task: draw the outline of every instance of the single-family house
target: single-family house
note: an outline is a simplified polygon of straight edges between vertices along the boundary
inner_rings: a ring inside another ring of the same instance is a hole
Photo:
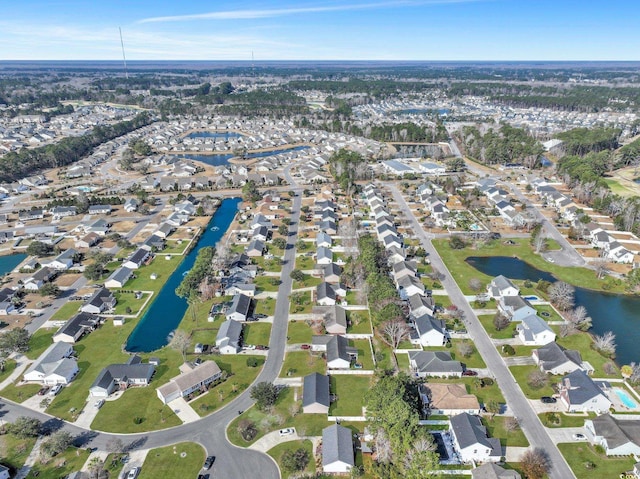
[[[499,275],[492,280],[487,287],[487,290],[490,297],[497,299],[500,297],[518,296],[520,291],[518,287],[508,278],[502,275]]]
[[[228,319],[222,323],[217,334],[215,343],[217,348],[219,349],[220,354],[237,354],[241,349],[242,335],[243,323],[229,319]]]
[[[416,294],[409,296],[408,300],[410,311],[410,315],[415,318],[417,318],[426,315],[433,316],[435,312],[436,308],[435,301],[432,296],[424,296],[420,294]]]
[[[112,292],[105,288],[100,288],[95,290],[91,296],[83,305],[79,310],[83,312],[93,314],[100,314],[115,308],[116,302],[116,298]]]
[[[129,268],[123,266],[116,269],[107,279],[104,284],[106,288],[122,288],[131,277],[133,274],[133,270]]]
[[[396,281],[396,285],[399,291],[400,297],[405,300],[416,294],[421,295],[425,295],[425,287],[423,283],[416,277],[407,275],[402,277]]]
[[[567,350],[554,341],[532,351],[532,356],[535,362],[539,367],[541,371],[555,375],[564,375],[582,368],[582,359],[579,351],[573,350]]]
[[[93,205],[89,206],[88,214],[92,215],[97,215],[110,214],[112,210],[112,209],[111,205],[104,205],[98,204],[100,205]]]
[[[604,412],[610,410],[611,402],[603,391],[600,385],[595,383],[583,370],[577,370],[565,375],[559,385],[560,398],[562,403],[566,408],[568,412],[586,412],[590,411],[599,412]]]
[[[428,382],[419,386],[419,391],[422,402],[426,410],[428,410],[430,415],[445,415],[449,416],[459,414],[465,412],[471,414],[480,414],[481,408],[476,396],[467,392],[464,384],[448,384]]]
[[[37,271],[31,276],[25,280],[24,279],[23,287],[27,290],[33,291],[38,290],[46,283],[50,281],[57,273],[48,267],[43,267]]]
[[[80,312],[71,318],[62,326],[58,330],[53,336],[53,342],[60,342],[75,343],[84,335],[96,329],[100,322],[101,318],[97,316],[88,313]]]
[[[74,258],[78,253],[75,249],[69,248],[54,258],[49,260],[41,260],[41,265],[60,271],[65,271],[72,267],[74,263]]]
[[[321,282],[316,288],[316,301],[319,305],[324,306],[331,306],[336,304],[336,294],[331,284],[325,282]]]
[[[521,476],[516,470],[506,469],[494,463],[485,463],[471,470],[471,479],[521,479]]]
[[[33,209],[26,211],[20,211],[18,214],[18,218],[21,222],[33,220],[44,219],[44,211],[41,209]]]
[[[524,345],[545,345],[555,340],[556,336],[555,332],[551,328],[544,320],[535,314],[533,314],[523,318],[516,328],[516,330],[520,339]]]
[[[445,322],[427,315],[425,315],[414,319],[413,323],[415,328],[416,338],[411,341],[424,346],[441,346],[445,345],[449,337]]]
[[[340,282],[341,276],[343,271],[341,267],[334,263],[324,265],[322,269],[324,281],[331,284],[335,284]]]
[[[345,337],[338,335],[317,335],[312,337],[311,351],[326,352],[327,366],[330,369],[349,369],[352,361],[357,360],[358,355],[357,348],[349,346],[349,342]]]
[[[332,244],[332,240],[330,235],[329,235],[324,232],[321,231],[317,233],[316,238],[316,247],[322,247],[331,248]]]
[[[351,430],[338,424],[334,424],[322,430],[322,467],[324,473],[343,474],[349,473],[355,464],[352,434]]]
[[[411,276],[416,277],[416,269],[415,264],[410,262],[405,261],[401,261],[393,264],[391,268],[393,276],[395,281],[397,281],[404,276]]]
[[[174,230],[175,232],[175,227],[169,223],[163,222],[163,224],[162,222],[154,233],[154,235],[156,235],[159,237],[164,239],[168,237]]]
[[[313,306],[312,313],[315,319],[323,321],[327,334],[339,334],[343,335],[346,334],[348,325],[347,321],[346,312],[343,308],[337,305],[330,306]]]
[[[100,237],[96,232],[92,232],[87,234],[81,238],[75,241],[74,246],[77,248],[89,248],[97,244]]]
[[[125,203],[123,207],[125,211],[129,212],[129,213],[137,211],[139,204],[138,200],[134,198],[128,198]]]
[[[77,208],[74,206],[58,206],[51,209],[50,211],[53,220],[58,220],[64,217],[75,216],[77,213]]]
[[[63,342],[55,342],[47,348],[31,366],[27,370],[24,374],[23,379],[30,382],[39,382],[45,385],[69,384],[79,371],[76,360],[72,358],[74,351],[71,344]]]
[[[159,251],[164,249],[165,245],[165,239],[160,235],[156,232],[151,235],[144,240],[144,242],[139,246],[143,249],[150,251]]]
[[[451,377],[449,376],[461,377],[464,369],[461,363],[452,359],[451,353],[443,351],[409,351],[409,359],[411,371],[418,377],[426,377],[430,376],[441,377]]]
[[[592,419],[586,419],[584,426],[587,432],[587,436],[594,445],[599,445],[603,447],[607,456],[619,456],[640,455],[640,420],[636,419],[624,420],[615,418],[609,414],[603,414]]]
[[[112,364],[106,367],[100,372],[89,390],[91,396],[96,397],[103,398],[107,397],[116,390],[123,390],[133,386],[148,386],[155,371],[155,365],[148,363],[142,363],[140,356],[132,355],[125,364]]]
[[[133,270],[137,269],[145,263],[150,256],[150,251],[140,247],[124,262],[122,263],[123,267],[129,268],[129,269]]]
[[[168,383],[157,388],[157,394],[160,400],[165,404],[179,398],[187,396],[197,390],[204,390],[212,383],[221,377],[222,372],[218,365],[213,361],[207,360],[198,365],[188,363],[184,363],[180,368],[181,373],[176,377],[172,378]]]
[[[100,218],[89,224],[85,229],[85,233],[95,233],[100,236],[106,236],[110,229],[110,225],[105,219]]]
[[[257,240],[252,240],[246,249],[245,254],[250,257],[259,257],[263,255],[265,248],[264,242],[256,239]]]
[[[527,300],[520,296],[500,296],[497,301],[498,310],[513,322],[521,321],[525,317],[538,314],[536,310]]]
[[[252,302],[250,297],[243,294],[238,294],[233,297],[232,302],[226,313],[226,320],[242,321],[246,321],[247,317],[248,317]]]
[[[0,291],[0,315],[8,315],[12,313],[15,309],[12,299],[16,292],[9,288],[2,288]]]
[[[268,240],[270,236],[270,230],[265,226],[261,226],[254,229],[252,235],[252,239],[254,240],[258,240],[262,242],[264,242]]]
[[[316,263],[322,265],[330,265],[333,261],[333,254],[332,250],[326,247],[319,247],[316,252]]]
[[[312,373],[304,377],[303,384],[303,394],[302,403],[303,413],[328,414],[330,405],[330,380],[329,376],[318,373]]]
[[[454,446],[462,462],[466,463],[475,462],[498,462],[503,455],[499,438],[489,438],[486,427],[482,423],[480,417],[466,413],[462,413],[450,418],[450,430]]]

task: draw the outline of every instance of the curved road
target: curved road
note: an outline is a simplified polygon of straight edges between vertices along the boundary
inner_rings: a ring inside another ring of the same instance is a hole
[[[236,447],[229,443],[226,436],[226,427],[236,417],[238,411],[250,408],[254,402],[250,397],[250,390],[247,389],[225,407],[200,420],[165,430],[138,434],[111,434],[83,429],[48,415],[37,412],[18,404],[4,400],[0,410],[0,420],[7,422],[11,422],[21,415],[39,418],[49,430],[63,428],[76,436],[76,445],[86,447],[96,447],[105,451],[107,444],[112,438],[120,438],[130,450],[155,448],[186,441],[196,442],[205,447],[207,454],[217,456],[214,467],[216,479],[234,479],[258,476],[267,479],[276,479],[280,477],[280,472],[275,462],[267,455],[252,450]],[[274,382],[277,378],[284,360],[289,310],[289,296],[292,284],[290,275],[295,263],[295,246],[298,230],[301,202],[301,196],[298,191],[292,202],[291,224],[285,252],[280,285],[276,302],[274,318],[269,345],[270,349],[266,362],[255,382]],[[292,190],[297,191],[297,185],[292,181]]]
[[[551,468],[548,476],[552,479],[567,479],[575,477],[564,458],[550,437],[506,365],[460,289],[448,270],[431,241],[431,236],[425,233],[396,186],[390,183],[384,183],[391,191],[396,202],[405,215],[410,221],[415,233],[419,238],[423,247],[427,252],[433,266],[445,275],[442,284],[453,303],[463,311],[467,329],[478,351],[486,363],[487,367],[495,377],[509,407],[517,418],[521,427],[532,447],[541,448],[546,452],[550,460]]]

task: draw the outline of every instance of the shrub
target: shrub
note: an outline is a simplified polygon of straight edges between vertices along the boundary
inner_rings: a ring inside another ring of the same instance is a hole
[[[509,356],[512,356],[516,354],[516,352],[512,345],[506,344],[508,345],[503,345],[502,349],[503,353]]]
[[[253,368],[258,366],[259,362],[257,358],[253,357],[249,357],[246,361],[246,365]]]
[[[141,417],[137,416],[133,418],[133,420],[134,424],[138,425],[145,421],[143,417]]]

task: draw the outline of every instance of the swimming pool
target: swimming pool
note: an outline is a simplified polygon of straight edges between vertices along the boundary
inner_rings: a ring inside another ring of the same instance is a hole
[[[614,389],[615,392],[624,405],[630,409],[635,409],[637,406],[635,401],[629,397],[629,395],[624,391],[620,389]]]

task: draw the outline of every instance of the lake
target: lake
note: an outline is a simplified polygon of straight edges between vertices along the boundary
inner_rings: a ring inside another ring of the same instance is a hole
[[[10,272],[20,264],[27,256],[26,254],[15,254],[3,256],[0,256],[0,276]]]
[[[129,337],[125,349],[130,352],[150,352],[167,345],[169,334],[176,329],[188,308],[188,304],[186,300],[175,295],[175,289],[179,286],[184,274],[193,267],[199,249],[206,246],[215,246],[225,233],[236,215],[241,198],[224,199],[201,236],[197,244],[183,260],[179,266],[169,278],[151,305]],[[154,261],[165,261],[163,256],[157,256]]]
[[[640,343],[640,296],[633,296],[608,293],[576,287],[575,296],[576,306],[580,305],[586,308],[593,321],[591,333],[600,335],[607,331],[612,331],[616,336],[617,349],[616,361],[619,365],[628,364],[632,362],[640,362],[640,351],[638,347]],[[509,257],[468,257],[466,262],[483,273],[493,277],[501,274],[509,278],[517,280],[529,280],[536,283],[540,279],[553,282],[557,280],[554,276],[547,272],[542,271],[517,258]]]
[[[196,154],[183,154],[179,155],[179,158],[183,158],[201,162],[214,166],[226,165],[230,159],[239,156],[234,154],[224,153],[212,154],[208,155]],[[309,148],[308,146],[299,146],[295,147],[285,148],[268,151],[249,153],[246,154],[246,158],[249,159],[261,158],[293,151],[302,151]]]
[[[186,138],[205,138],[222,139],[226,141],[232,138],[239,138],[247,136],[241,133],[233,132],[220,132],[202,131],[200,132],[193,132],[187,135]]]

